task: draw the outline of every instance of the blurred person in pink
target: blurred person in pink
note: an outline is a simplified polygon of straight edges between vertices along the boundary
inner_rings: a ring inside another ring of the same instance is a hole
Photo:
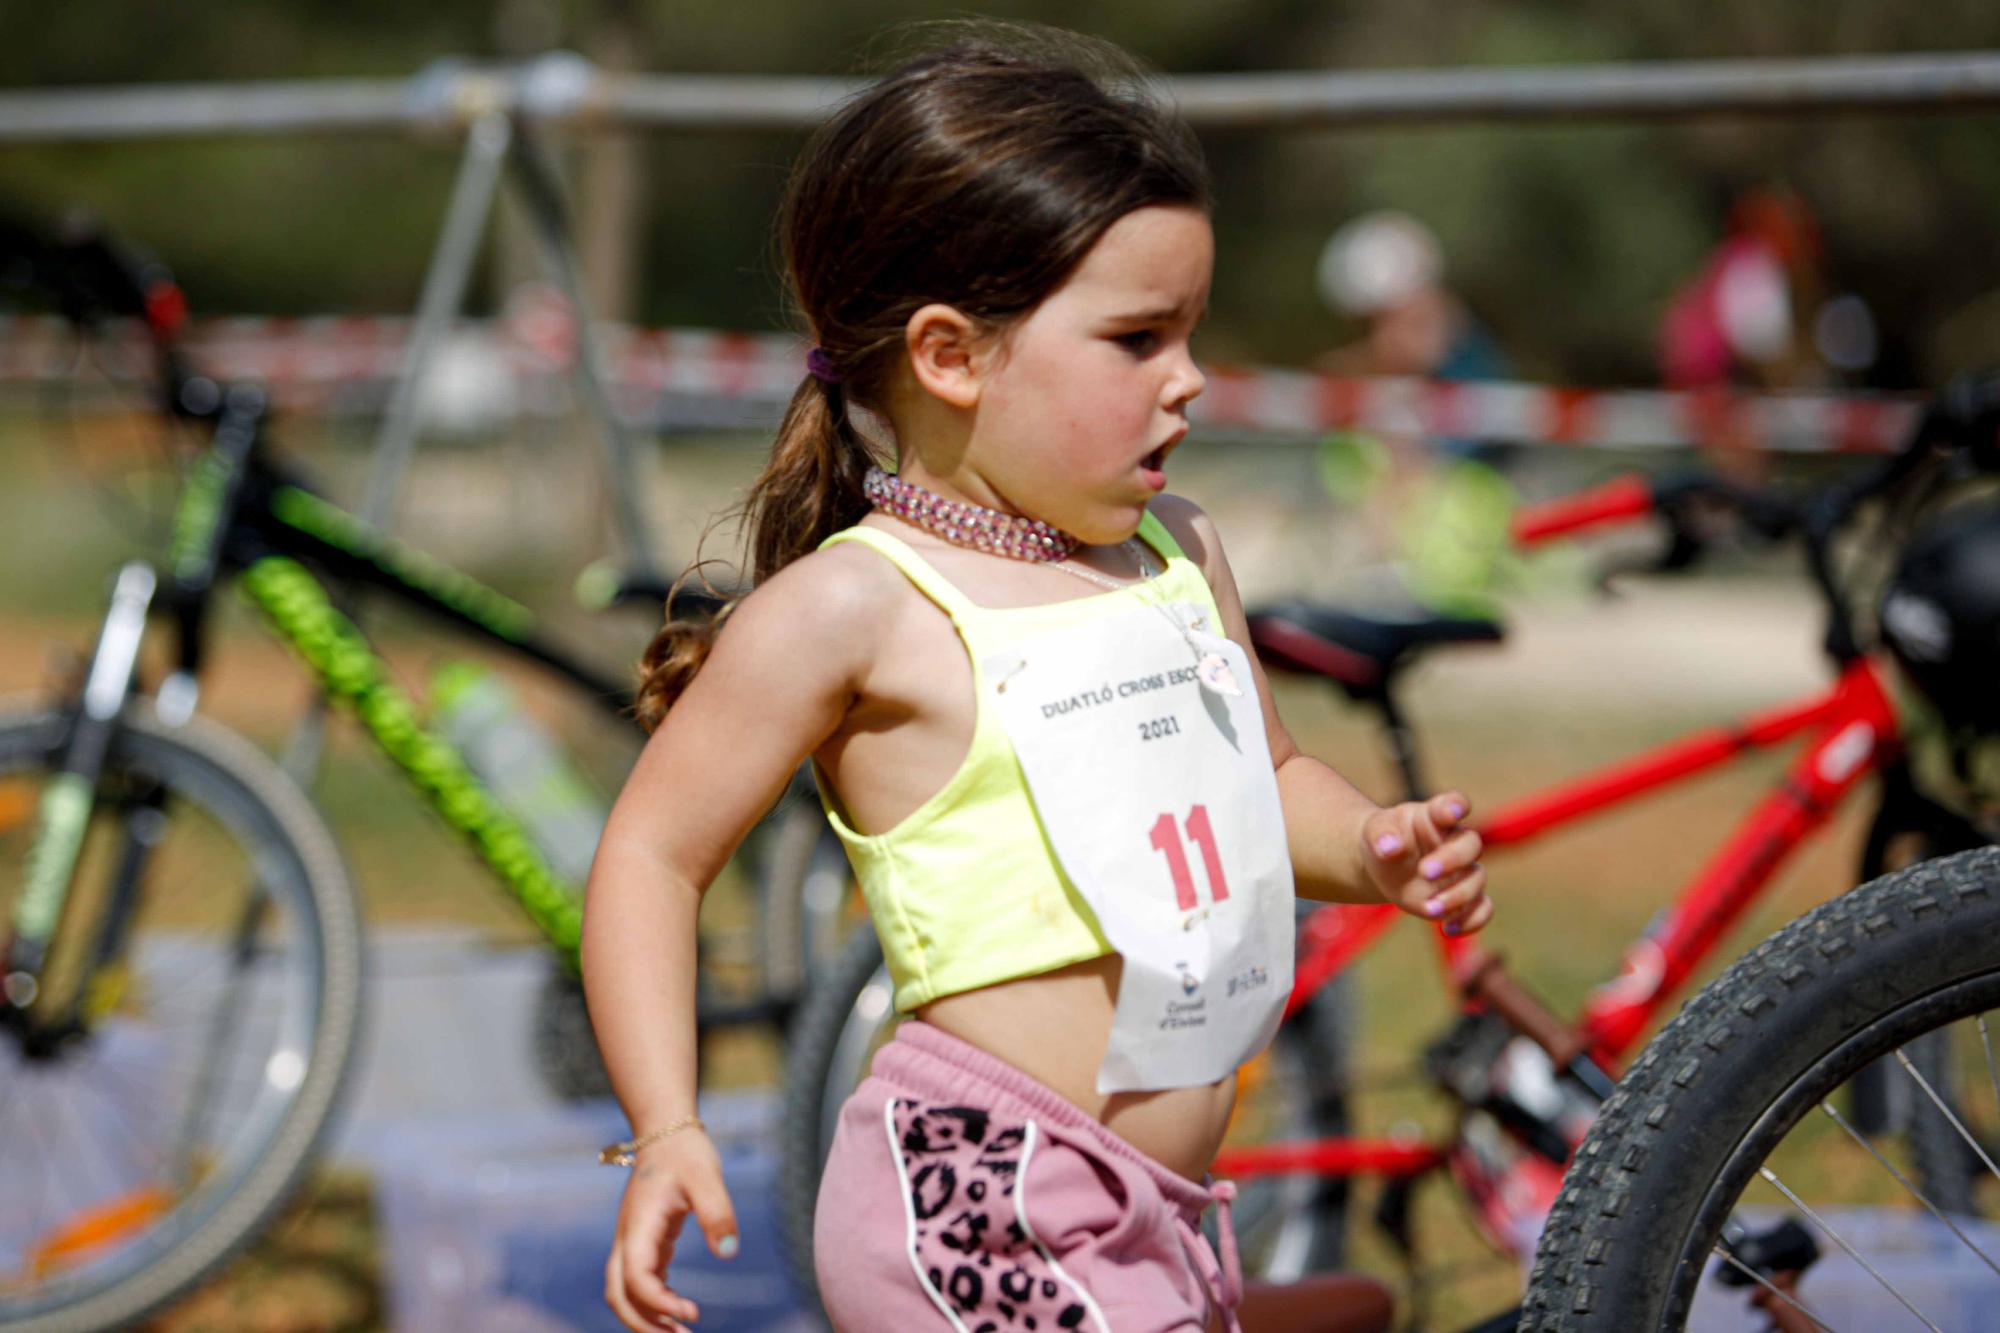
[[[1730,210],[1726,233],[1694,276],[1671,299],[1659,328],[1658,349],[1662,380],[1668,387],[1703,393],[1698,413],[1703,440],[1723,469],[1748,481],[1765,470],[1754,438],[1728,389],[1781,390],[1823,387],[1866,370],[1876,361],[1877,340],[1874,319],[1866,303],[1851,293],[1829,295],[1821,231],[1812,210],[1796,192],[1783,188],[1758,188],[1740,194]]]
[[[1762,189],[1743,193],[1732,208],[1726,234],[1693,277],[1673,296],[1659,329],[1659,354],[1663,381],[1671,387],[1692,388],[1723,384],[1781,387],[1817,381],[1822,369],[1803,321],[1816,310],[1823,292],[1821,235],[1811,211],[1794,192]]]

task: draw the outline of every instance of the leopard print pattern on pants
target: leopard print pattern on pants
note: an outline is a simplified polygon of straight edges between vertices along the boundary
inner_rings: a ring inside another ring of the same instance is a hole
[[[914,1252],[935,1298],[954,1313],[970,1333],[1058,1333],[1087,1328],[1088,1308],[1072,1283],[1057,1270],[1023,1225],[1015,1200],[1027,1124],[996,1122],[989,1112],[975,1107],[932,1105],[896,1098],[892,1105],[893,1127],[908,1192],[906,1203],[914,1223]]]

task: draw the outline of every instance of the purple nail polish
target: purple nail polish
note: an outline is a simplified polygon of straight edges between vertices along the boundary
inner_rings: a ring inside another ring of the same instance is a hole
[[[1436,880],[1442,872],[1441,867],[1436,861],[1425,861],[1420,868],[1422,875],[1429,880]]]
[[[1384,834],[1375,842],[1375,849],[1378,854],[1385,857],[1392,856],[1398,853],[1402,847],[1402,843],[1394,834]]]
[[[1457,802],[1453,802],[1448,805],[1448,809],[1454,820],[1462,820],[1466,812],[1466,807],[1461,803]]]
[[[1444,905],[1441,899],[1432,899],[1425,902],[1424,909],[1426,916],[1434,918],[1440,916],[1444,910]]]
[[[1451,936],[1457,936],[1461,934],[1461,928],[1458,922],[1452,922],[1446,924],[1443,928],[1444,933]]]

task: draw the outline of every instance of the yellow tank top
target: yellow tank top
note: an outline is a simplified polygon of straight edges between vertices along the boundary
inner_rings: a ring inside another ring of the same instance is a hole
[[[1114,953],[1086,902],[1065,875],[1037,817],[1026,780],[995,710],[988,706],[981,662],[1011,644],[1141,603],[1197,603],[1219,617],[1205,577],[1152,514],[1143,516],[1137,533],[1165,562],[1161,575],[1126,587],[1045,605],[988,609],[975,604],[902,541],[874,527],[855,526],[833,534],[821,546],[859,541],[887,559],[950,617],[971,659],[976,714],[970,749],[955,774],[921,806],[884,833],[867,835],[854,831],[823,776],[814,768],[828,820],[844,845],[882,943],[899,1011],[908,1013],[937,998]]]

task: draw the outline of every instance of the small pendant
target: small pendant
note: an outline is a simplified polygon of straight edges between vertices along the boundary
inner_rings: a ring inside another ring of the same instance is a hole
[[[1233,697],[1241,696],[1242,691],[1225,659],[1220,654],[1210,653],[1202,656],[1197,664],[1197,676],[1201,685],[1212,692]]]

